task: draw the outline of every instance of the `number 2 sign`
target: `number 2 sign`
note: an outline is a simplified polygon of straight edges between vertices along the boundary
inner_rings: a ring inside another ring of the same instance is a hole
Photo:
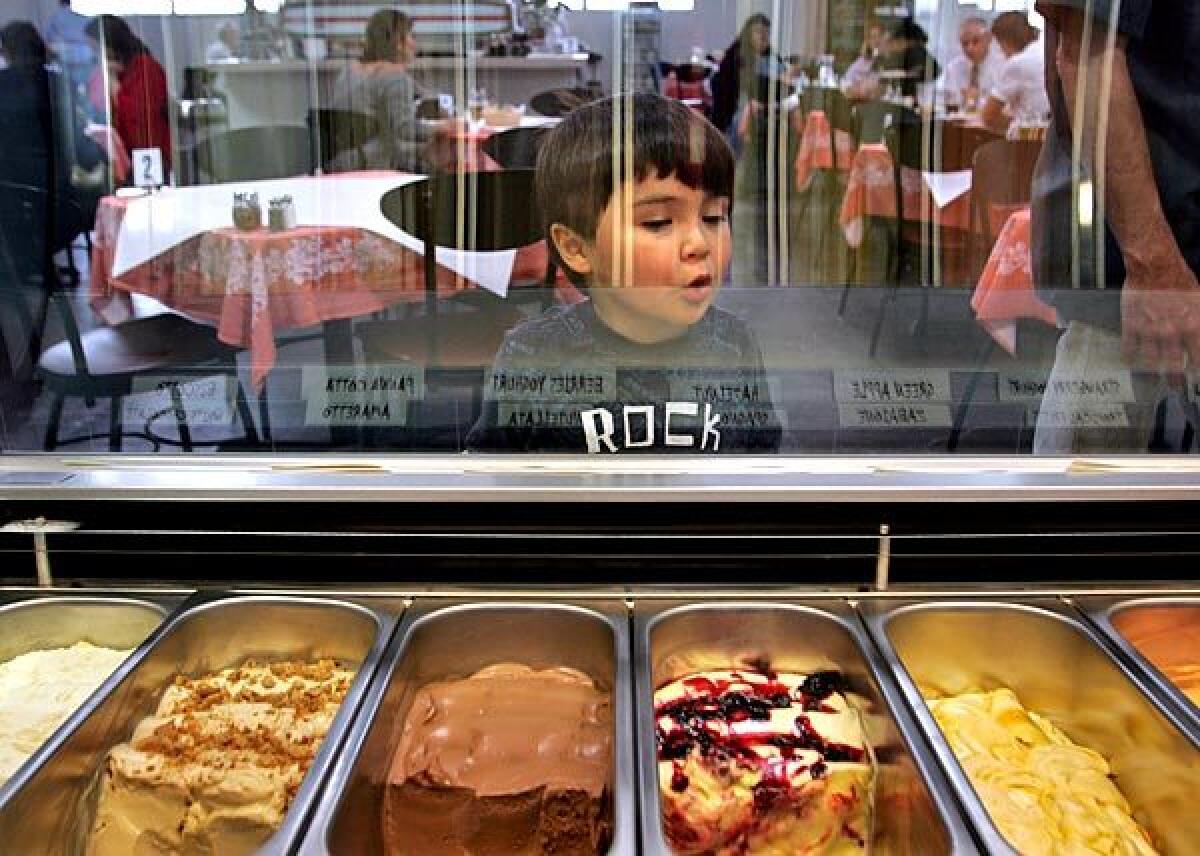
[[[134,149],[131,154],[133,176],[135,185],[139,187],[159,187],[164,184],[163,167],[161,150],[156,147]]]

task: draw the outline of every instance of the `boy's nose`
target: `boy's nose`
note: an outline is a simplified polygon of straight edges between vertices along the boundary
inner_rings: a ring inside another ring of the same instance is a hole
[[[701,221],[693,221],[683,238],[682,250],[684,259],[706,258],[710,253],[711,249]]]

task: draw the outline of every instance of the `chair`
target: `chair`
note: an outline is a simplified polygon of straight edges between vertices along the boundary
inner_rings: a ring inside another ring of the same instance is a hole
[[[848,99],[840,90],[827,87],[811,87],[804,90],[801,102],[805,117],[814,110],[821,110],[828,120],[830,129],[830,146],[835,158],[837,153],[836,136],[838,130],[848,134],[856,141],[859,131],[859,122]]]
[[[530,105],[534,111],[541,115],[556,118],[561,118],[576,108],[596,99],[597,95],[594,88],[575,87],[550,90],[535,94],[530,100]]]
[[[875,356],[887,308],[894,299],[905,267],[904,260],[916,250],[915,275],[923,293],[920,314],[914,325],[914,335],[924,329],[928,319],[929,297],[928,289],[935,284],[936,258],[933,251],[936,233],[940,246],[967,254],[971,244],[969,234],[965,239],[954,231],[943,229],[918,212],[915,220],[908,219],[904,206],[903,171],[928,172],[953,172],[969,168],[976,150],[992,137],[940,119],[925,120],[911,110],[886,124],[884,137],[893,165],[894,202],[897,215],[890,263],[889,290],[880,305],[869,348],[869,356]]]
[[[248,127],[214,133],[197,142],[189,154],[194,157],[202,175],[214,183],[280,178],[309,174],[313,171],[312,146],[308,129],[303,126],[281,126]]]
[[[483,152],[506,170],[517,169],[535,169],[537,156],[548,132],[547,128],[513,128],[492,134],[481,145]]]
[[[1001,140],[987,143],[974,152],[972,172],[972,230],[980,262],[977,271],[981,273],[1003,223],[993,220],[994,207],[1013,208],[1030,203],[1033,177],[1042,145],[1042,141],[1013,141]],[[947,448],[951,453],[956,449],[983,370],[997,347],[989,336],[979,351],[961,401],[956,410]],[[1027,324],[1017,322],[1018,340]]]
[[[366,144],[379,135],[379,122],[375,116],[351,110],[327,108],[309,109],[307,121],[311,140],[314,147],[311,161],[325,171],[330,171],[332,162],[348,151],[356,152],[356,164],[352,169],[363,170],[367,165]]]
[[[367,362],[413,360],[433,370],[434,378],[449,387],[471,388],[473,412],[477,414],[482,398],[482,378],[504,335],[522,316],[500,299],[476,304],[471,310],[438,315],[435,251],[438,246],[481,251],[509,250],[532,244],[542,237],[540,216],[534,203],[533,171],[517,169],[459,175],[438,175],[389,191],[380,202],[384,216],[398,227],[420,238],[425,246],[426,311],[424,315],[400,320],[367,321],[356,326]],[[473,212],[473,217],[460,222],[461,212]]]
[[[972,233],[976,242],[977,273],[981,271],[1004,221],[1003,215],[998,221],[994,215],[1030,203],[1033,177],[1042,146],[1041,141],[1014,141],[1000,140],[986,143],[975,151],[972,164]]]
[[[134,380],[140,377],[166,377],[183,380],[220,373],[238,378],[236,350],[217,340],[215,329],[169,313],[81,333],[70,299],[51,278],[43,283],[62,320],[65,339],[41,352],[36,371],[52,398],[43,447],[49,452],[60,445],[92,439],[93,435],[61,440],[58,435],[65,397],[82,397],[90,407],[97,398],[110,398],[109,449],[118,452],[124,436],[137,436],[149,439],[157,445],[162,440],[150,435],[151,419],[142,433],[124,431],[122,424],[122,399],[133,392]],[[44,221],[33,219],[37,211],[46,209],[52,196],[42,189],[5,182],[0,187],[0,195],[9,205],[13,199],[21,201],[20,210],[31,214],[25,229],[41,228]],[[169,388],[183,450],[192,451],[191,434],[178,388],[172,384]],[[241,383],[237,380],[236,403],[248,444],[257,445],[257,434]],[[9,243],[10,233],[0,231],[0,274],[8,278],[15,275],[15,265]],[[53,263],[48,256],[42,260],[43,269],[52,277]]]

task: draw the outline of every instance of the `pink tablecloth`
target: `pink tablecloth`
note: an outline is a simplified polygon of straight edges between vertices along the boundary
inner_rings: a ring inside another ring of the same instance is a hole
[[[216,326],[221,341],[249,351],[252,383],[260,389],[276,359],[275,337],[279,332],[376,312],[392,304],[424,297],[423,257],[368,230],[338,226],[304,227],[276,233],[262,229],[246,232],[230,228],[204,233],[115,278],[111,275],[117,236],[128,200],[105,196],[98,208],[89,287],[89,304],[105,320],[114,324],[131,316],[130,293],[149,295],[171,308]],[[545,243],[541,242],[518,251],[513,273],[513,281],[541,281],[547,262]],[[439,265],[437,290],[444,296],[473,286],[467,281]],[[354,180],[341,176],[324,180]]]
[[[824,110],[813,110],[803,122],[800,144],[794,166],[796,189],[802,191],[807,187],[815,169],[836,169],[843,172],[849,172],[854,159],[853,141],[850,135],[840,130],[833,136],[836,147],[836,163],[830,140],[830,124]]]
[[[1030,208],[1024,207],[1011,215],[1000,234],[974,292],[971,303],[978,321],[1007,352],[1014,355],[1016,348],[1016,321],[1022,318],[1032,318],[1053,326],[1058,322],[1056,311],[1038,297],[1034,286],[1030,248],[1031,230]]]
[[[862,145],[854,157],[840,219],[847,242],[852,247],[859,247],[863,241],[865,218],[870,217],[893,218],[897,217],[894,187],[893,161],[885,145],[880,143]],[[943,207],[937,207],[920,172],[906,168],[901,168],[902,202],[905,219],[924,221],[966,233],[970,227],[970,193],[963,194]]]

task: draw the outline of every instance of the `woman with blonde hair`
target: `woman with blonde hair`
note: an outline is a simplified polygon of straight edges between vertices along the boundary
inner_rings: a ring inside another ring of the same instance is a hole
[[[359,60],[348,65],[334,83],[331,107],[362,113],[374,117],[378,124],[378,136],[361,147],[365,163],[359,163],[359,151],[349,151],[334,159],[331,169],[391,169],[414,172],[426,171],[425,146],[429,136],[417,121],[416,106],[420,93],[407,68],[417,54],[411,17],[397,10],[381,8],[372,15],[366,27],[364,48]]]

